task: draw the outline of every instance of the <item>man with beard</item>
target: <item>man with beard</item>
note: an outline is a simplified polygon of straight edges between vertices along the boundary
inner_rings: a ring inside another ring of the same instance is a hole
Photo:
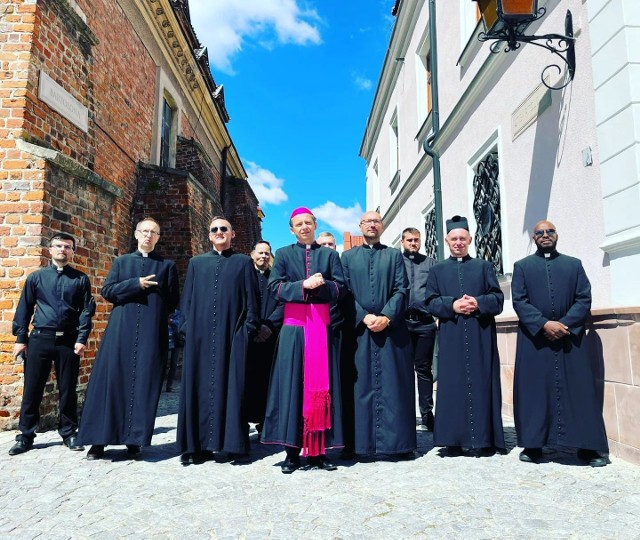
[[[181,464],[185,466],[209,459],[214,452],[226,452],[236,464],[248,462],[249,440],[243,405],[248,344],[257,326],[258,316],[258,288],[252,258],[232,251],[231,244],[235,234],[229,221],[218,215],[211,220],[209,238],[213,247],[211,252],[193,257],[189,263],[181,304],[183,319],[181,330],[185,335],[183,354],[183,370],[177,433],[177,445],[181,454]]]
[[[68,265],[74,259],[75,239],[66,233],[57,233],[50,239],[49,246],[51,265],[32,273],[27,277],[13,320],[13,334],[17,338],[12,352],[14,357],[24,356],[24,384],[19,423],[20,433],[8,453],[13,456],[24,453],[32,448],[39,419],[39,408],[53,361],[59,393],[59,421],[58,430],[65,446],[74,451],[82,451],[83,447],[77,440],[76,432],[78,424],[77,401],[77,382],[81,355],[85,348],[92,326],[91,319],[95,312],[95,305],[88,276]],[[33,329],[29,336],[29,325],[32,321]]]
[[[430,268],[437,262],[433,258],[419,253],[421,236],[417,228],[409,227],[402,232],[401,243],[403,250],[405,267],[409,281],[410,292],[408,308],[405,314],[405,319],[410,333],[413,362],[417,380],[418,402],[421,419],[417,429],[421,431],[433,431],[434,424],[433,405],[433,374],[432,369],[433,357],[436,334],[436,325],[433,318],[426,308],[425,299],[426,284]]]
[[[282,474],[290,474],[300,467],[300,452],[304,451],[309,467],[331,471],[337,468],[325,455],[326,448],[342,445],[342,436],[339,361],[330,319],[330,309],[338,300],[345,284],[339,256],[335,251],[322,247],[315,242],[316,219],[308,208],[301,207],[293,211],[290,218],[290,230],[296,236],[297,243],[277,250],[268,286],[276,299],[284,304],[284,322],[280,334],[271,379],[262,442],[285,445],[286,458],[281,467]]]
[[[379,243],[384,226],[378,212],[367,212],[361,217],[360,228],[364,237],[364,245],[352,248],[343,254],[342,259],[347,285],[353,296],[355,304],[354,329],[356,343],[355,358],[354,407],[355,415],[354,452],[362,457],[377,454],[395,455],[400,459],[414,459],[416,446],[414,378],[408,329],[404,317],[408,299],[408,281],[401,252]]]
[[[605,466],[609,461],[603,454],[608,453],[608,444],[602,415],[602,402],[596,387],[597,376],[585,340],[585,324],[590,314],[591,298],[591,287],[580,260],[558,253],[556,247],[559,237],[554,223],[544,220],[536,224],[533,231],[533,239],[537,247],[537,252],[515,263],[512,282],[513,305],[519,319],[514,385],[514,415],[519,447],[525,447],[520,456],[520,461],[538,463],[542,458],[542,446],[549,445],[578,448],[578,458],[595,467]]]
[[[87,391],[78,438],[82,443],[92,445],[87,455],[89,460],[103,458],[105,445],[126,445],[128,456],[134,459],[141,459],[141,447],[150,445],[161,391],[168,346],[168,318],[177,305],[179,297],[177,270],[174,262],[163,257],[154,250],[160,236],[160,226],[153,218],[145,218],[136,225],[135,232],[138,248],[135,252],[116,258],[100,292],[104,299],[114,305],[94,363]]]
[[[456,216],[446,222],[447,234],[445,239],[451,254],[450,258],[434,265],[429,272],[426,291],[426,304],[431,314],[439,319],[439,342],[438,387],[434,431],[434,446],[446,446],[449,457],[460,455],[463,447],[471,450],[473,455],[484,456],[505,448],[501,411],[500,365],[497,344],[495,316],[502,312],[504,296],[498,283],[494,266],[491,262],[469,256],[468,251],[472,241],[466,217]]]
[[[283,308],[267,287],[268,282],[271,272],[270,265],[272,256],[269,242],[262,240],[255,244],[251,253],[256,275],[258,282],[259,304],[260,309],[257,333],[253,337],[249,345],[246,380],[245,401],[247,421],[255,423],[257,432],[261,435],[264,419],[269,381],[277,339],[283,316]]]

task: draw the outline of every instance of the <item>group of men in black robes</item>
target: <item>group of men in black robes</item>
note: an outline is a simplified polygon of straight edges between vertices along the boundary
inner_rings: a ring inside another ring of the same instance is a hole
[[[366,212],[359,223],[365,242],[342,255],[315,242],[316,218],[308,208],[297,208],[289,218],[296,243],[278,250],[270,270],[271,248],[264,240],[255,245],[251,257],[234,252],[230,246],[236,232],[224,217],[213,217],[208,234],[213,250],[190,260],[180,305],[185,342],[177,440],[183,466],[223,453],[236,463],[248,462],[250,421],[255,422],[263,443],[286,446],[282,472],[289,474],[301,466],[301,452],[313,468],[336,470],[325,451],[335,446],[360,456],[391,455],[399,459],[414,459],[416,447],[413,340],[410,331],[412,317],[436,316],[439,326],[439,373],[437,411],[433,420],[433,401],[420,404],[422,423],[433,429],[435,446],[445,446],[447,455],[487,455],[505,448],[501,417],[500,370],[494,317],[502,311],[503,297],[492,263],[468,256],[471,237],[466,219],[456,216],[447,222],[447,243],[452,257],[434,265],[416,257],[411,227],[403,232],[404,253],[379,243],[384,226],[378,212]],[[535,225],[533,239],[539,251],[514,265],[513,303],[520,320],[514,390],[514,410],[522,461],[540,463],[545,445],[578,447],[578,457],[595,467],[607,464],[607,443],[593,362],[585,343],[585,324],[591,304],[590,285],[580,261],[556,252],[558,234],[552,223],[543,221]],[[77,437],[73,420],[60,428],[66,445],[74,451],[91,444],[87,459],[100,459],[108,445],[126,445],[129,456],[140,459],[142,447],[150,444],[167,355],[167,320],[179,303],[176,265],[154,252],[161,228],[153,218],[145,218],[136,225],[137,252],[116,258],[102,289],[102,296],[114,305],[94,366]],[[26,329],[35,306],[41,313],[57,302],[49,279],[39,286],[50,296],[41,299],[36,286],[24,290],[13,327],[18,339],[14,354],[26,352]],[[78,334],[78,329],[36,326],[31,336],[51,334],[56,339]],[[9,453],[14,456],[32,448],[32,420]],[[72,355],[78,358],[89,327],[86,320],[74,323],[81,330]],[[408,279],[407,269],[428,274],[426,286],[413,288],[417,281]],[[36,376],[25,371],[25,388],[31,388]],[[39,406],[41,391],[25,407]],[[38,370],[38,389],[48,371]],[[57,242],[66,250],[67,238],[59,234]],[[73,310],[88,306],[86,297]]]

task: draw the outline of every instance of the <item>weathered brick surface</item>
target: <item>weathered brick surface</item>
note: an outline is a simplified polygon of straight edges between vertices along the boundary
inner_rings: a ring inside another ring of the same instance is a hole
[[[48,264],[47,242],[52,233],[61,229],[74,235],[78,244],[74,264],[89,275],[98,305],[88,349],[82,360],[80,379],[82,396],[111,307],[98,296],[114,257],[132,249],[132,225],[143,215],[153,214],[161,222],[163,235],[158,249],[177,261],[182,279],[189,256],[211,249],[206,235],[211,216],[225,209],[238,234],[237,248],[246,252],[261,228],[256,213],[257,202],[245,179],[222,180],[221,149],[205,150],[197,142],[198,111],[181,110],[180,137],[176,146],[176,169],[164,170],[149,164],[156,139],[153,122],[157,115],[157,64],[150,52],[154,47],[142,41],[152,34],[137,31],[117,0],[1,0],[0,11],[0,261],[0,429],[16,427],[22,391],[23,365],[12,358],[11,322],[26,275]],[[89,129],[86,133],[38,98],[38,84],[41,71],[47,74],[89,110]],[[44,426],[56,424],[57,391],[53,377],[48,383],[42,409]]]

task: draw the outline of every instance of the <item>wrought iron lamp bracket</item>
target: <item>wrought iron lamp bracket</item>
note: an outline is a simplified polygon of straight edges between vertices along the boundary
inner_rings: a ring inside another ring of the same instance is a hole
[[[482,42],[493,41],[489,48],[492,53],[497,53],[501,51],[510,52],[519,49],[522,43],[528,43],[546,49],[557,56],[564,62],[568,75],[565,82],[559,86],[550,86],[545,79],[545,75],[549,69],[553,68],[557,69],[558,73],[562,73],[561,65],[553,63],[545,67],[541,73],[541,81],[547,87],[553,90],[564,89],[574,78],[576,66],[575,49],[575,40],[573,33],[572,14],[568,9],[565,19],[565,34],[525,35],[524,30],[528,25],[544,16],[547,8],[540,7],[535,16],[524,23],[512,25],[504,21],[504,26],[497,31],[483,32],[478,35],[478,40]]]

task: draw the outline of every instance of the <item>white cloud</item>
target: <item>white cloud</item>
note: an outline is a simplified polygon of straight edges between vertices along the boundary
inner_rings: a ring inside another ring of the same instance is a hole
[[[235,54],[240,53],[245,41],[252,41],[267,48],[271,48],[279,44],[294,44],[298,45],[321,44],[321,37],[318,28],[320,17],[315,10],[300,8],[298,0],[190,0],[189,4],[192,23],[201,42],[208,47],[209,59],[212,66],[226,73],[234,73],[231,63]]]
[[[270,171],[261,167],[252,161],[247,161],[247,167],[248,181],[261,205],[267,204],[278,205],[288,200],[288,196],[283,189],[284,180],[277,177]]]
[[[367,78],[360,76],[354,76],[354,82],[357,88],[361,90],[369,90],[372,88],[373,84],[371,80]]]
[[[330,226],[335,230],[341,232],[350,232],[354,234],[360,234],[358,226],[360,218],[363,213],[363,210],[358,202],[354,206],[345,208],[337,205],[333,201],[328,201],[321,206],[311,209],[313,213],[317,218]]]

